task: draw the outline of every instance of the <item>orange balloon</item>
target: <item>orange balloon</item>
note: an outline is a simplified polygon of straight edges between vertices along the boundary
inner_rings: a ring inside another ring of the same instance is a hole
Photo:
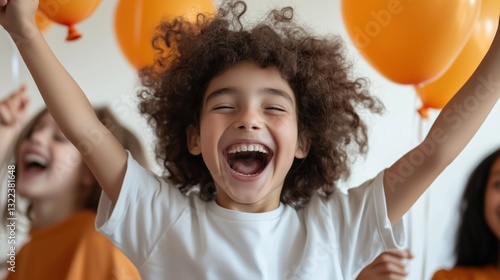
[[[80,32],[75,27],[75,25],[89,17],[95,10],[102,0],[66,0],[62,1],[46,0],[39,0],[39,7],[47,16],[51,20],[60,24],[68,26],[68,35],[66,39],[68,41],[76,40],[82,36]]]
[[[479,18],[473,25],[473,32],[462,51],[449,69],[437,80],[430,83],[415,86],[416,91],[422,101],[422,107],[418,110],[422,117],[427,117],[427,108],[441,109],[465,83],[470,77],[478,66],[488,50],[494,38],[499,23],[500,5],[500,1],[496,0],[482,0],[482,5]]]
[[[159,24],[162,18],[171,19],[183,15],[193,22],[199,12],[215,14],[215,6],[212,0],[185,0],[181,1],[175,0],[145,0],[141,1],[133,0],[119,0],[115,14],[115,31],[117,39],[123,53],[130,63],[137,69],[153,64],[154,60],[155,52],[152,46],[152,39],[155,33],[155,29]]]
[[[43,11],[39,10],[37,10],[35,16],[35,21],[37,26],[41,32],[45,32],[52,26],[52,22],[46,15]]]
[[[402,84],[417,84],[433,80],[446,71],[458,55],[464,46],[472,31],[472,27],[479,14],[482,0],[425,0],[411,1],[389,0],[343,0],[342,5],[342,12],[345,25],[350,36],[355,45],[366,60],[380,73],[391,81]]]

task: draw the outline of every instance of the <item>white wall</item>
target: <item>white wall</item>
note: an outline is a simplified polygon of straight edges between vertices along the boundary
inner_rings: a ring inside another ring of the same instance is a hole
[[[416,113],[418,101],[411,86],[401,86],[388,81],[371,68],[358,53],[351,43],[344,28],[340,11],[340,0],[281,1],[251,0],[249,4],[250,14],[260,18],[269,7],[291,5],[296,8],[296,17],[321,34],[338,34],[345,38],[351,59],[355,62],[357,74],[370,77],[372,93],[382,99],[387,109],[383,116],[369,116],[370,132],[370,150],[366,158],[360,158],[354,166],[352,179],[344,185],[354,186],[375,175],[382,169],[387,167],[417,143],[425,133],[437,113],[433,112],[431,120],[422,123]],[[114,10],[118,0],[105,0],[89,19],[78,26],[84,37],[78,41],[70,43],[65,42],[66,30],[59,26],[53,26],[46,34],[46,38],[55,53],[80,85],[94,104],[108,104],[125,124],[138,133],[142,134],[146,131],[143,141],[147,146],[152,147],[152,140],[141,117],[136,113],[135,92],[138,82],[136,74],[121,53],[114,36],[113,24]],[[500,118],[500,106],[497,105],[475,137],[455,162],[449,166],[411,210],[409,228],[409,246],[417,258],[410,263],[410,279],[428,279],[434,270],[442,266],[450,266],[453,262],[452,251],[457,215],[457,205],[465,179],[474,164],[495,147],[500,146],[500,140],[497,122]],[[4,97],[22,82],[28,83],[32,99],[32,114],[42,107],[43,103],[32,80],[23,63],[20,63],[18,79],[16,71],[11,67],[19,65],[11,60],[17,57],[9,38],[4,31],[0,29],[0,98]]]

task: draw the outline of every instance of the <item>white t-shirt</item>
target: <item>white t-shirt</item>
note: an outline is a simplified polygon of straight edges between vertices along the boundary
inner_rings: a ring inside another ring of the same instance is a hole
[[[273,211],[262,213],[246,213],[223,208],[214,202],[203,202],[196,193],[186,197],[178,189],[138,164],[129,154],[127,169],[122,188],[117,202],[114,206],[104,193],[101,198],[96,224],[99,231],[110,238],[131,260],[137,267],[143,279],[253,279],[337,279],[354,279],[362,268],[384,250],[401,247],[404,243],[404,230],[401,222],[392,228],[387,216],[383,184],[383,172],[361,186],[350,190],[348,194],[337,191],[328,199],[320,194],[314,195],[306,207],[298,210],[283,204]]]

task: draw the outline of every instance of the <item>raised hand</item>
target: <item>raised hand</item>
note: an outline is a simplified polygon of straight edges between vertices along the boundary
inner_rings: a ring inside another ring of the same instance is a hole
[[[6,99],[0,101],[0,133],[2,136],[0,140],[0,154],[4,155],[6,151],[5,151],[11,142],[22,126],[24,120],[26,116],[30,99],[27,95],[27,90],[25,84],[18,89],[10,94]]]
[[[405,259],[410,259],[414,257],[406,250],[390,250],[381,254],[371,263],[363,269],[356,279],[357,280],[402,280],[406,278],[407,274],[406,270]]]
[[[0,23],[9,33],[16,43],[19,43],[20,39],[24,39],[32,37],[35,34],[39,32],[34,20],[36,11],[38,8],[38,0],[0,0]]]

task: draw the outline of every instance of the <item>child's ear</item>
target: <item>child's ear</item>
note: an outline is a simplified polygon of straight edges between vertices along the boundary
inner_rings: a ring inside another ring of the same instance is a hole
[[[296,150],[295,155],[296,158],[301,159],[305,158],[308,154],[310,147],[310,138],[305,136],[299,136],[299,137]]]
[[[197,129],[192,125],[190,125],[187,129],[187,143],[189,152],[193,155],[200,155],[201,153],[200,141],[200,137]]]

